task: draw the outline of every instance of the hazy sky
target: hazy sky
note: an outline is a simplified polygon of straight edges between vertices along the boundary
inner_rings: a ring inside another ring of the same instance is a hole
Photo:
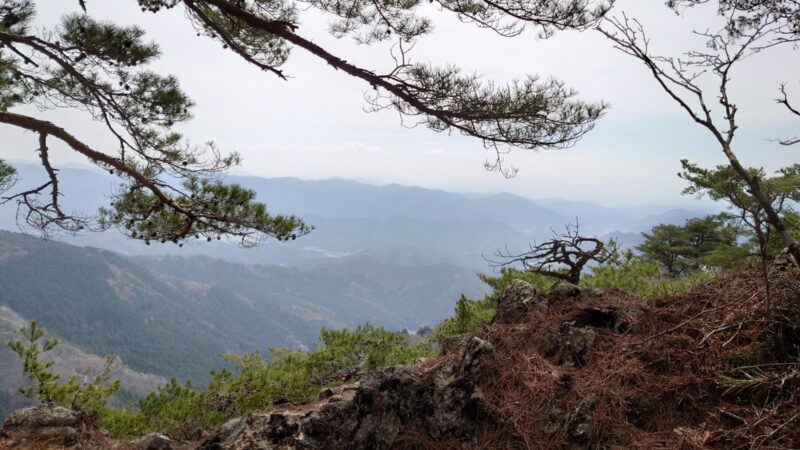
[[[365,113],[363,96],[369,86],[331,68],[298,48],[283,69],[292,77],[288,82],[257,70],[209,39],[197,36],[180,8],[154,15],[140,12],[133,0],[88,0],[91,15],[124,24],[139,24],[160,44],[164,55],[154,68],[177,75],[185,89],[196,102],[195,119],[180,128],[192,141],[215,140],[221,148],[240,152],[245,159],[240,171],[256,175],[312,178],[347,177],[379,183],[398,183],[470,192],[511,192],[533,198],[558,197],[612,204],[645,203],[686,203],[693,200],[680,196],[684,183],[675,175],[684,156],[705,166],[723,163],[723,156],[713,141],[661,92],[642,64],[616,51],[598,32],[565,32],[547,40],[539,40],[532,31],[510,40],[458,20],[429,6],[436,30],[420,40],[411,55],[415,62],[452,63],[502,82],[529,74],[560,78],[579,91],[583,100],[606,100],[612,107],[596,129],[572,149],[557,151],[513,151],[506,160],[521,171],[513,181],[483,170],[483,161],[494,156],[476,140],[457,135],[437,134],[423,127],[409,129],[402,127],[396,112]],[[733,95],[740,108],[740,132],[735,145],[744,163],[773,169],[800,160],[800,147],[784,148],[766,139],[800,134],[800,119],[790,116],[774,102],[780,82],[787,82],[800,103],[800,57],[788,47],[767,52],[743,63],[733,75]],[[677,55],[684,49],[703,45],[703,39],[691,36],[691,29],[715,28],[719,22],[712,8],[691,10],[682,18],[672,13],[658,0],[619,1],[615,10],[641,18],[658,53]],[[309,12],[302,16],[299,32],[349,61],[380,71],[392,67],[387,44],[374,47],[356,46],[350,39],[336,40],[326,34],[326,18]],[[102,128],[76,112],[54,111],[45,116],[95,146],[114,145]],[[14,160],[35,160],[36,138],[3,125],[0,129],[3,157]],[[61,14],[77,9],[77,0],[39,0],[39,24],[53,24]],[[60,162],[83,162],[79,156],[54,144],[54,158]]]

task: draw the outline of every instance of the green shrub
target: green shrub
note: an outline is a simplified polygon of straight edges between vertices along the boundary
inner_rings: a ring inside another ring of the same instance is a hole
[[[480,326],[490,322],[494,315],[496,306],[496,299],[487,297],[482,300],[471,300],[462,295],[456,302],[454,315],[441,321],[436,327],[432,336],[432,340],[436,342],[441,343],[446,337],[465,333],[476,329]]]
[[[200,391],[174,380],[148,396],[140,402],[138,410],[130,408],[105,409],[103,415],[103,424],[113,436],[126,437],[157,431],[178,439],[190,439],[200,429],[210,429],[233,417],[240,416],[250,411],[268,409],[279,403],[304,401],[314,398],[322,388],[336,386],[360,374],[391,365],[412,363],[420,357],[433,355],[430,345],[423,343],[410,347],[405,335],[364,324],[354,330],[321,330],[320,337],[323,345],[311,351],[294,350],[282,348],[270,348],[271,359],[265,359],[257,352],[239,355],[227,354],[222,357],[234,365],[236,369],[212,372],[212,380],[206,390]]]
[[[663,295],[671,295],[687,291],[699,283],[710,279],[712,275],[702,272],[690,272],[683,276],[676,277],[663,274],[661,266],[658,262],[643,259],[635,256],[629,251],[620,258],[610,263],[592,268],[591,274],[582,280],[582,286],[608,289],[615,288],[636,295],[646,296]]]
[[[130,406],[123,408],[103,408],[100,412],[102,427],[108,431],[111,436],[119,438],[134,438],[146,434],[150,431],[145,416],[138,410]]]
[[[229,416],[235,416],[251,410],[268,408],[278,401],[302,401],[314,397],[321,388],[337,385],[359,374],[387,366],[412,363],[420,357],[432,355],[430,348],[426,342],[410,348],[404,335],[368,325],[362,325],[353,330],[341,330],[321,329],[320,336],[323,345],[309,352],[277,348],[270,348],[271,360],[264,360],[257,352],[241,355],[224,355],[225,359],[235,364],[238,374],[234,376],[228,371],[217,373],[208,389],[209,401],[224,409]]]
[[[498,276],[490,276],[483,274],[479,275],[480,279],[494,289],[486,298],[490,298],[496,301],[497,297],[502,294],[503,290],[514,280],[518,279],[529,283],[541,291],[546,291],[550,289],[557,280],[537,273],[511,268],[503,268]]]
[[[481,300],[470,300],[463,295],[457,300],[453,317],[445,319],[436,325],[432,337],[432,341],[440,343],[447,337],[472,331],[484,324],[491,322],[496,310],[497,300],[505,288],[514,280],[518,279],[528,282],[540,290],[547,290],[557,281],[539,274],[510,268],[503,268],[498,276],[480,275],[481,280],[494,289]]]
[[[38,400],[45,403],[73,408],[82,408],[98,411],[103,408],[112,394],[118,390],[119,386],[118,380],[109,383],[110,373],[115,366],[115,357],[107,357],[104,370],[90,379],[88,371],[82,384],[75,375],[62,382],[60,375],[51,369],[55,361],[42,359],[44,353],[52,350],[59,345],[59,339],[53,338],[44,340],[47,334],[46,330],[35,321],[31,321],[28,327],[19,328],[24,340],[15,339],[8,342],[9,347],[22,359],[23,372],[33,385],[21,388],[18,391],[28,398]]]

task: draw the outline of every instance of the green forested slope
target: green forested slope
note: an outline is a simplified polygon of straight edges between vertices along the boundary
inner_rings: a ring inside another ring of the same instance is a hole
[[[451,314],[454,302],[462,292],[480,294],[487,289],[473,271],[446,264],[434,264],[411,266],[400,262],[393,264],[363,254],[339,259],[307,269],[257,265],[244,265],[206,257],[140,257],[133,259],[155,272],[188,281],[198,286],[207,284],[203,297],[209,301],[220,302],[233,298],[231,315],[241,304],[246,317],[229,317],[239,323],[243,320],[265,320],[286,314],[328,326],[350,326],[368,322],[391,329],[415,329],[425,325],[434,325],[438,320]]]
[[[315,346],[320,327],[345,327],[367,322],[396,329],[432,324],[448,314],[461,291],[478,296],[484,288],[471,271],[444,264],[412,267],[379,263],[371,258],[353,257],[336,260],[331,264],[307,270],[269,266],[246,266],[203,257],[127,258],[104,250],[77,247],[15,233],[0,232],[0,305],[6,305],[24,317],[36,319],[55,334],[92,353],[120,355],[125,363],[139,371],[191,379],[201,383],[207,380],[208,370],[221,365],[218,355],[224,352],[242,353],[272,346]]]
[[[25,317],[36,319],[55,334],[97,354],[118,353],[126,363],[140,370],[167,375],[198,374],[193,367],[212,364],[217,353],[227,350],[221,343],[231,341],[222,331],[193,314],[193,302],[190,296],[158,278],[152,273],[124,258],[107,251],[79,248],[17,234],[1,233],[0,243],[0,304],[4,304]]]

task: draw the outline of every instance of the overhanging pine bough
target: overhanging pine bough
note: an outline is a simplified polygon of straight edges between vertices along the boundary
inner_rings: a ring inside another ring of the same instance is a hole
[[[238,237],[244,245],[256,244],[267,236],[285,240],[305,234],[311,229],[295,216],[271,216],[264,205],[254,201],[254,192],[221,182],[225,172],[240,161],[236,154],[223,155],[211,144],[193,147],[171,128],[190,118],[191,100],[181,91],[175,78],[144,71],[144,66],[158,56],[158,46],[143,41],[143,30],[96,21],[86,14],[67,15],[58,28],[35,34],[28,29],[35,10],[35,0],[0,0],[0,123],[33,131],[39,138],[38,152],[48,180],[42,185],[3,197],[4,202],[17,201],[20,221],[46,234],[118,227],[131,237],[143,240],[180,243],[189,238],[212,240],[225,236]],[[412,116],[436,131],[457,131],[477,138],[497,152],[497,161],[487,166],[512,174],[500,166],[502,152],[510,148],[545,149],[569,147],[591,129],[606,107],[601,103],[585,103],[574,99],[575,93],[556,80],[542,81],[532,75],[500,87],[451,66],[440,68],[407,62],[409,44],[432,29],[431,21],[417,14],[420,1],[307,0],[303,3],[333,16],[332,34],[337,37],[351,36],[364,45],[395,38],[401,43],[394,69],[383,75],[347,62],[298,34],[299,5],[278,0],[138,0],[142,9],[155,12],[181,4],[199,33],[209,35],[256,67],[285,78],[281,68],[293,46],[309,51],[338,70],[368,82],[377,92],[370,98],[372,109],[394,109],[404,116]],[[560,29],[588,29],[607,12],[607,4],[585,0],[502,0],[487,2],[440,0],[439,5],[462,19],[511,37],[534,24],[545,37]],[[97,215],[85,216],[63,210],[57,169],[50,163],[49,138],[61,140],[72,149],[123,180],[110,205]],[[82,110],[105,126],[120,145],[116,151],[97,150],[60,126],[11,110],[17,105],[33,105],[41,109],[70,108]],[[5,170],[0,186],[7,188],[15,178]],[[77,1],[85,14],[91,2]]]
[[[142,41],[143,31],[136,27],[121,27],[76,14],[66,16],[57,28],[34,35],[28,29],[35,10],[32,0],[1,0],[0,5],[0,122],[34,132],[38,137],[38,155],[48,179],[42,185],[3,197],[2,202],[17,201],[19,221],[47,235],[61,231],[76,233],[83,230],[119,227],[129,236],[147,241],[174,242],[180,244],[187,239],[212,239],[226,236],[238,238],[244,246],[255,244],[268,236],[286,240],[308,233],[309,227],[296,217],[268,214],[265,205],[254,201],[254,192],[222,181],[222,175],[239,161],[238,154],[222,155],[213,144],[192,147],[171,129],[175,124],[189,119],[192,102],[180,89],[175,77],[158,75],[142,67],[159,55],[158,46]],[[59,139],[70,148],[123,180],[110,205],[91,217],[65,211],[60,202],[61,191],[57,169],[50,162],[49,138]],[[19,105],[32,105],[44,110],[67,108],[82,110],[104,125],[120,145],[115,152],[97,150],[56,124],[10,110]],[[5,169],[1,187],[8,192],[12,180]]]
[[[512,147],[531,149],[568,148],[590,130],[606,108],[603,103],[585,103],[574,99],[575,92],[556,80],[541,81],[533,75],[500,87],[477,76],[464,74],[454,66],[439,68],[424,64],[412,64],[407,61],[407,53],[401,45],[394,69],[385,74],[379,74],[346,61],[298,34],[296,8],[283,2],[211,0],[183,0],[187,14],[198,30],[216,39],[255,66],[286,78],[279,66],[288,58],[289,45],[301,48],[320,58],[334,68],[369,83],[377,93],[369,99],[373,110],[392,109],[404,116],[418,117],[420,122],[437,131],[456,131],[481,139],[485,146],[498,151],[498,164],[500,151]],[[355,0],[340,2],[310,0],[305,3],[329,13],[339,20],[332,27],[333,34],[340,37],[350,34],[364,44],[396,37],[402,43],[407,43],[431,30],[430,22],[415,15],[420,2],[366,2]],[[590,2],[531,1],[522,3],[535,6],[537,15],[528,15],[528,20],[546,30],[587,27],[606,11],[602,8],[590,8]],[[499,22],[507,19],[520,23],[502,9],[505,2],[484,5],[480,18],[465,2],[440,2],[441,6],[457,13],[460,17],[497,30],[508,30],[509,24]],[[142,7],[154,11],[178,5],[177,1],[141,1]]]

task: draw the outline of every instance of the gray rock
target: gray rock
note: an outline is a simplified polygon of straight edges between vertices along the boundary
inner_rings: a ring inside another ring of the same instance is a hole
[[[493,321],[495,323],[505,324],[522,322],[527,316],[532,309],[546,309],[546,306],[540,300],[538,290],[530,284],[522,280],[513,280],[504,290],[497,302],[496,312]]]
[[[157,433],[152,433],[143,437],[137,441],[136,446],[137,450],[172,450],[173,448],[171,440],[167,436]]]
[[[594,328],[588,327],[577,327],[572,323],[568,322],[563,324],[556,330],[544,335],[539,344],[539,350],[542,355],[552,363],[560,366],[577,367],[582,367],[585,363],[585,357],[588,351],[596,346],[598,339],[598,333]]]
[[[594,287],[588,287],[586,288],[581,288],[581,292],[580,294],[585,297],[602,297],[605,293],[603,289]]]
[[[620,333],[627,331],[630,327],[630,321],[628,316],[624,311],[614,308],[608,308],[595,307],[584,309],[575,314],[570,322],[577,327],[582,327],[607,328]]]
[[[479,414],[482,409],[483,394],[474,382],[482,357],[494,350],[490,342],[473,337],[452,351],[458,356],[448,363],[427,371],[415,366],[398,366],[382,369],[367,376],[356,384],[335,388],[323,395],[320,403],[303,408],[252,413],[225,424],[201,444],[200,449],[211,450],[264,449],[349,449],[356,448],[389,449],[397,447],[404,432],[410,429],[423,433],[434,440],[462,442],[465,448],[473,448]]]
[[[0,430],[0,435],[17,442],[24,441],[40,442],[43,448],[72,447],[78,443],[78,427],[80,423],[78,413],[63,407],[43,405],[20,409],[11,412],[6,418],[3,426]]]
[[[566,423],[567,433],[566,438],[571,448],[586,448],[591,439],[592,434],[594,430],[594,426],[592,414],[597,403],[597,398],[592,394],[583,399]]]
[[[503,296],[508,298],[511,302],[521,302],[526,303],[532,301],[537,301],[539,293],[538,289],[524,280],[516,279],[511,281],[509,285],[504,289]]]
[[[480,363],[482,356],[494,350],[493,345],[489,342],[480,338],[473,336],[468,342],[464,350],[460,361],[461,365],[458,368],[462,375],[471,375],[475,373]]]
[[[603,328],[612,330],[619,333],[625,333],[630,327],[629,315],[619,309],[594,307],[583,309],[574,314],[571,320],[564,322],[555,330],[545,334],[539,343],[539,352],[552,363],[563,366],[580,367],[584,365],[586,355],[591,349],[608,344],[610,340],[601,336],[597,330]]]
[[[772,266],[776,268],[780,271],[785,271],[791,268],[800,266],[800,262],[796,261],[792,255],[789,251],[789,247],[785,247],[773,260]]]
[[[447,355],[451,354],[459,349],[467,340],[468,334],[465,333],[456,335],[448,336],[443,339],[441,343],[441,355]]]
[[[334,394],[333,390],[329,388],[325,388],[320,391],[317,396],[317,400],[323,400],[331,398]]]
[[[563,281],[559,281],[550,289],[549,294],[560,297],[571,298],[579,297],[582,291],[580,287],[574,284]]]
[[[545,424],[544,429],[548,434],[556,434],[563,430],[563,440],[557,448],[568,450],[583,450],[589,448],[595,448],[589,446],[594,428],[592,413],[593,413],[597,400],[594,395],[589,395],[581,401],[577,407],[571,408],[569,412],[560,406],[554,406],[548,410],[546,416],[548,420]]]

